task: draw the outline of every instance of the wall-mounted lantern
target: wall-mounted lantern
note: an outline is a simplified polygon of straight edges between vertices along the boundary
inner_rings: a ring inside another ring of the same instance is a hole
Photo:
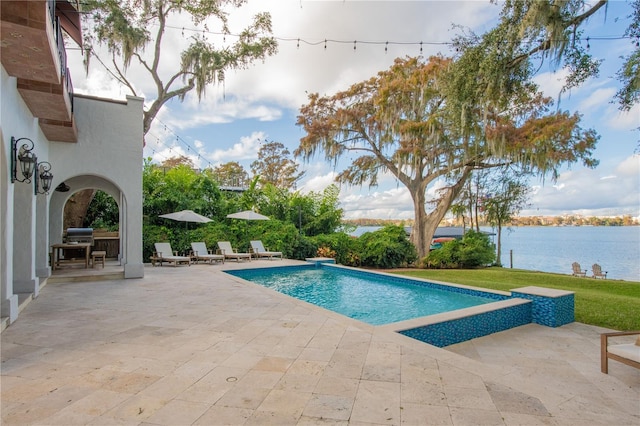
[[[36,162],[36,169],[34,179],[34,195],[43,194],[48,194],[52,184],[53,176],[51,172],[51,164],[48,162]],[[41,192],[39,186],[41,186],[42,190]]]
[[[22,138],[16,139],[11,136],[11,145],[12,149],[11,158],[11,182],[14,183],[16,181],[30,183],[35,169],[37,160],[35,154],[33,153],[34,145],[33,141],[27,138]],[[22,179],[18,179],[18,162],[19,162]],[[18,150],[19,141],[26,141],[22,144]]]

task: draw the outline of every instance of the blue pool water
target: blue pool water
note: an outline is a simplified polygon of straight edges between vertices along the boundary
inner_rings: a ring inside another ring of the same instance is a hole
[[[305,266],[303,267],[284,267],[227,271],[228,273],[355,319],[374,325],[381,325],[488,303],[495,302],[497,297],[488,293],[476,292],[457,292],[446,290],[446,286],[421,282],[404,278],[393,278],[382,275],[325,266],[319,267]]]

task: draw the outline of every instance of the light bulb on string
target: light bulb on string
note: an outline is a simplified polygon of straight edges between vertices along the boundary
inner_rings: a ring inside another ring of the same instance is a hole
[[[386,41],[385,43],[385,47],[384,51],[385,49],[385,55],[388,51],[388,41]]]
[[[354,45],[353,48],[355,52],[356,48],[357,40],[354,40]]]

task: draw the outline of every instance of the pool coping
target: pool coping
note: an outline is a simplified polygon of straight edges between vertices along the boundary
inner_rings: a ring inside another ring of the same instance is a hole
[[[397,332],[405,331],[410,329],[417,328],[473,316],[488,312],[495,311],[499,309],[522,305],[532,303],[528,300],[519,298],[513,298],[506,300],[498,301],[485,304],[432,315],[415,318],[408,320],[391,323],[378,326],[379,328]]]
[[[551,327],[557,327],[574,321],[574,292],[533,286],[521,287],[508,292],[406,276],[351,267],[325,262],[314,261],[306,265],[284,266],[280,268],[316,268],[320,267],[335,268],[357,275],[370,275],[383,276],[395,281],[413,282],[450,291],[454,291],[485,294],[496,297],[496,301],[476,306],[379,325],[373,325],[271,289],[270,290],[344,318],[348,318],[381,330],[389,330],[434,346],[443,347],[499,332],[530,323],[535,323]],[[265,289],[268,288],[232,274],[227,274]],[[271,268],[247,268],[251,269],[273,269]]]

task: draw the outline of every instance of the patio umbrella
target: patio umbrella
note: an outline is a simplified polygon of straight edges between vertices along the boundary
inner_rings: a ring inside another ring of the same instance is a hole
[[[170,219],[178,221],[189,222],[204,223],[211,222],[213,219],[201,215],[191,210],[183,210],[177,212],[161,215],[159,217]]]
[[[252,220],[270,220],[270,218],[255,212],[252,210],[246,210],[235,213],[229,214],[225,217],[229,218],[247,220],[247,221]],[[243,232],[245,233],[245,238],[247,233],[247,229]]]
[[[243,211],[227,215],[228,216],[225,217],[230,218],[249,220],[270,220],[270,218],[266,216],[262,215],[251,210],[247,210]]]
[[[183,210],[177,212],[161,215],[159,217],[165,218],[177,221],[187,222],[204,223],[211,222],[212,219],[201,215],[191,210]]]

